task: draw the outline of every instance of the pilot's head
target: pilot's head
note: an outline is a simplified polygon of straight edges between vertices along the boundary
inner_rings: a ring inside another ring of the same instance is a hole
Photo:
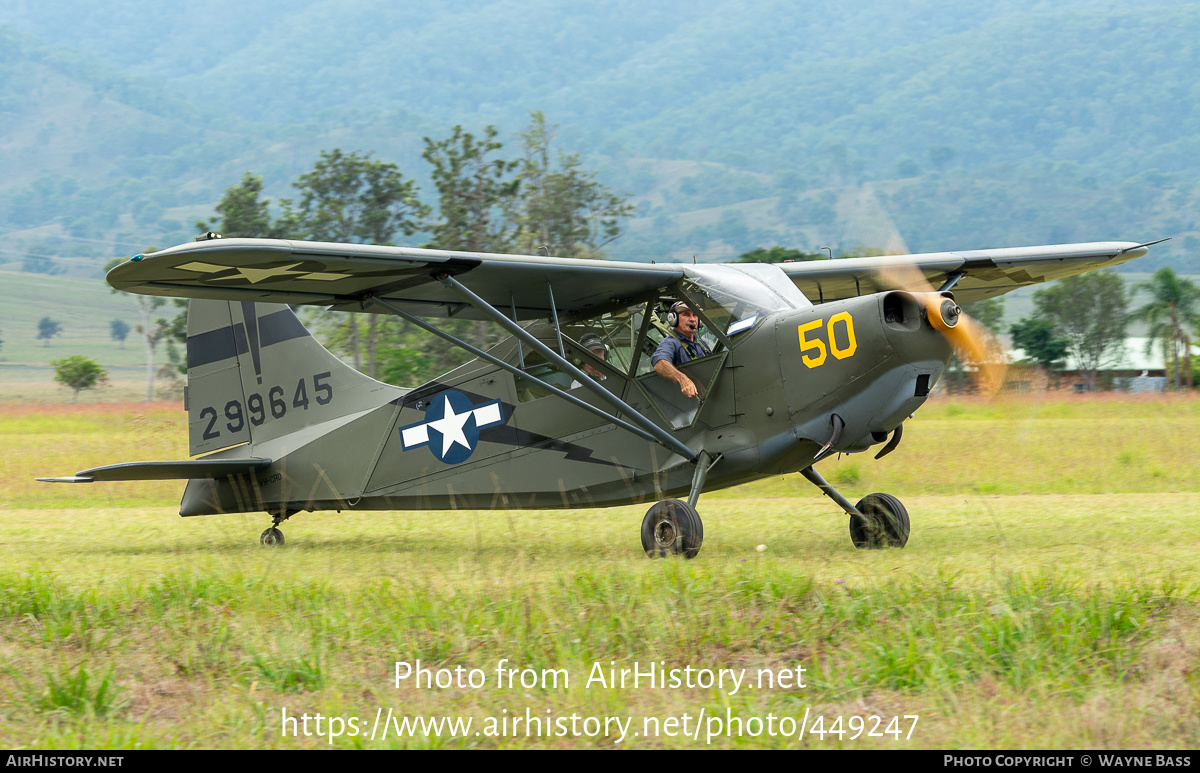
[[[694,336],[698,330],[699,326],[699,319],[695,312],[683,301],[678,301],[671,308],[671,313],[674,318],[674,326],[677,331],[688,336]]]
[[[580,340],[580,344],[598,358],[606,361],[607,347],[598,334],[590,333],[583,336]]]
[[[580,340],[580,344],[590,351],[593,355],[606,362],[607,346],[601,338],[592,332],[583,336]],[[581,366],[587,375],[600,380],[604,380],[605,376],[602,372],[588,363],[584,362]]]

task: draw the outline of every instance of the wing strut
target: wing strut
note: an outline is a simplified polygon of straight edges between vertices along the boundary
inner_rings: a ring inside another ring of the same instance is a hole
[[[938,292],[946,292],[952,290],[962,278],[966,275],[966,271],[956,271],[948,275],[944,283],[938,290]]]
[[[561,355],[565,358],[565,349],[563,343],[561,330],[558,318],[556,305],[554,300],[553,289],[551,283],[547,282],[547,287],[549,294],[550,306],[553,317],[553,323],[557,338],[557,341]]]
[[[676,445],[687,451],[686,458],[693,461],[697,458],[695,453],[655,426],[657,433],[651,433],[612,415],[603,409],[585,402],[554,385],[537,378],[511,364],[504,361],[470,344],[379,298],[370,298],[369,302],[375,304],[462,349],[517,376],[533,382],[573,404],[607,420],[643,439],[663,445],[672,451],[679,453]],[[674,445],[667,445],[659,434],[674,442]],[[645,420],[635,411],[630,410],[636,416]]]
[[[446,286],[454,289],[478,310],[491,318],[507,331],[571,375],[585,387],[616,410],[625,414],[637,425],[670,450],[693,462],[697,460],[697,454],[673,436],[652,422],[612,393],[602,387],[583,371],[551,349],[450,275],[445,274],[440,278]]]

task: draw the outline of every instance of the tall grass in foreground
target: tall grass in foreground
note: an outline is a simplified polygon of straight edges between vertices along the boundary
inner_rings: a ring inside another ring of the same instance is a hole
[[[1181,625],[1195,627],[1195,595],[1166,582],[1092,588],[1059,573],[1000,576],[986,588],[960,588],[954,577],[936,573],[854,589],[819,587],[802,570],[774,564],[712,570],[671,560],[640,570],[627,565],[557,576],[545,584],[519,582],[447,590],[422,579],[402,584],[387,579],[350,590],[323,579],[303,582],[179,570],[148,581],[80,591],[46,573],[0,573],[0,637],[8,642],[1,685],[8,695],[0,723],[7,745],[67,744],[66,727],[80,746],[102,745],[111,736],[140,743],[239,746],[317,744],[316,739],[279,738],[279,711],[363,715],[383,706],[411,713],[490,716],[524,709],[662,715],[700,710],[798,715],[804,711],[922,714],[912,746],[993,745],[996,736],[977,736],[949,708],[988,697],[1022,703],[1020,722],[1035,718],[1045,726],[1022,740],[1030,746],[1114,744],[1189,746],[1195,738],[1169,729],[1184,701],[1196,698],[1196,678],[1188,672],[1164,689],[1146,650]],[[774,669],[805,665],[809,680],[804,690],[744,690],[732,696],[717,690],[589,690],[582,687],[594,663],[622,667],[662,660],[670,667]],[[492,668],[505,657],[513,668],[567,669],[571,682],[556,689],[422,690],[393,686],[393,661],[421,661],[427,668]],[[1097,701],[1136,702],[1154,703],[1140,724],[1103,740],[1069,718]],[[539,740],[441,739],[455,745],[539,745]],[[61,622],[88,620],[89,637]],[[795,741],[760,739],[761,745],[796,745]],[[98,636],[110,644],[101,650],[91,644]],[[646,743],[688,746],[665,739]]]

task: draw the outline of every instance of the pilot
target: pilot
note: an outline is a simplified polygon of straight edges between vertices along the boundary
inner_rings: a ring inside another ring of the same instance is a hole
[[[587,333],[580,340],[580,344],[603,362],[607,360],[607,346],[599,335],[592,333]],[[581,366],[584,373],[597,381],[606,380],[606,375],[587,362],[583,362]],[[569,388],[574,389],[582,385],[580,381],[574,380]]]
[[[691,360],[709,355],[710,351],[706,344],[698,337],[699,319],[695,312],[682,300],[672,306],[666,321],[672,328],[672,335],[665,338],[656,349],[651,359],[654,370],[661,376],[679,384],[682,394],[687,397],[695,397],[698,393],[697,387],[688,376],[678,370],[678,366]]]

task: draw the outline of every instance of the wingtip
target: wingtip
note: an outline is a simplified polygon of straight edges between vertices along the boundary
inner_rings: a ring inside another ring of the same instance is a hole
[[[1174,237],[1166,237],[1153,241],[1139,244],[1122,249],[1116,254],[1124,254],[1131,251],[1146,248],[1171,240]]]
[[[86,476],[74,475],[76,476],[52,477],[37,477],[35,481],[57,483],[90,483],[95,481],[91,476]]]

